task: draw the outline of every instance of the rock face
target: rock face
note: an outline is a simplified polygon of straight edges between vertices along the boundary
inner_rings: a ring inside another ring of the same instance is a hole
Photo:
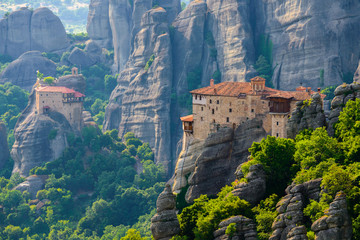
[[[7,137],[6,127],[4,123],[0,122],[0,170],[6,164],[10,157],[8,148]]]
[[[322,217],[316,221],[312,224],[311,228],[315,233],[317,240],[336,240],[340,239],[344,240],[348,240],[352,239],[352,226],[351,219],[347,210],[346,196],[343,192],[339,192],[336,196],[334,200],[330,205],[329,209],[325,212],[325,216]]]
[[[14,135],[15,135],[15,142],[12,149],[11,154],[14,161],[14,166],[13,173],[19,172],[21,176],[28,176],[31,169],[35,167],[40,166],[45,162],[52,161],[60,157],[67,144],[67,134],[72,132],[70,125],[62,114],[55,112],[53,112],[47,115],[36,115],[33,113],[26,117],[25,121],[17,125]],[[49,139],[49,134],[52,130],[56,130],[57,132],[55,139]]]
[[[157,213],[151,220],[151,228],[152,234],[155,240],[169,240],[173,236],[180,232],[180,226],[177,218],[176,211],[175,206],[176,208],[176,196],[172,193],[170,185],[166,185],[165,189],[159,196],[156,203],[157,207]]]
[[[71,51],[71,52],[68,58],[68,60],[71,64],[76,65],[82,67],[88,67],[94,65],[96,62],[96,60],[91,57],[88,53],[76,47]]]
[[[228,128],[222,128],[217,132],[212,134],[204,141],[190,139],[186,146],[180,154],[175,171],[174,178],[173,191],[179,193],[184,186],[189,185],[186,197],[186,201],[190,202],[197,198],[202,194],[215,195],[226,185],[231,184],[235,179],[234,173],[239,165],[247,160],[248,154],[248,149],[251,145],[253,141],[259,141],[266,136],[266,132],[262,127],[262,122],[258,120],[251,120],[241,125],[235,130]]]
[[[239,239],[248,240],[257,240],[257,238],[256,224],[253,222],[254,221],[243,216],[235,216],[230,218],[229,218],[220,222],[219,227],[219,229],[214,232],[214,236],[215,240],[241,240]],[[237,224],[236,225],[236,229],[235,233],[231,237],[225,234],[227,227],[233,223]]]
[[[29,91],[31,90],[32,86],[36,83],[37,75],[38,70],[46,76],[55,76],[56,72],[56,64],[50,60],[42,56],[39,51],[31,51],[23,54],[16,60],[9,64],[9,66],[4,70],[0,76],[0,83],[10,82],[15,85],[17,85]]]
[[[269,1],[261,0],[261,7],[258,7],[257,19],[259,32],[259,37],[268,37],[269,41],[269,49],[267,54],[271,54],[273,61],[273,67],[276,67],[274,72],[273,79],[274,86],[283,89],[292,89],[302,82],[305,86],[318,87],[341,84],[344,75],[348,73],[353,74],[357,67],[360,49],[351,47],[352,46],[358,46],[360,31],[359,21],[360,15],[360,3],[356,1],[334,1],[330,2],[305,0],[307,1],[296,0],[294,1],[287,0],[275,1]]]
[[[299,102],[296,104],[296,108],[292,113],[291,117],[288,121],[287,130],[287,136],[290,138],[294,138],[301,131],[305,129],[311,129],[315,130],[317,128],[326,126],[326,120],[325,115],[323,110],[323,106],[321,97],[319,93],[317,93],[312,95],[310,102]]]
[[[26,181],[25,181],[14,188],[14,190],[18,190],[22,192],[27,191],[31,194],[30,195],[31,199],[36,199],[36,195],[38,191],[44,189],[46,181],[48,177],[49,176],[40,176],[34,175],[26,178]]]
[[[269,240],[282,240],[289,239],[296,240],[294,239],[306,240],[307,238],[306,234],[307,234],[306,228],[304,225],[304,221],[303,210],[310,198],[316,201],[319,201],[321,188],[320,189],[321,179],[317,179],[301,184],[288,186],[286,190],[287,195],[278,202],[276,206],[279,214],[275,220],[272,226],[273,232]]]
[[[172,83],[172,60],[169,30],[167,22],[167,14],[165,10],[161,8],[157,8],[149,11],[144,15],[141,23],[142,29],[135,37],[134,51],[130,57],[125,70],[120,73],[117,86],[111,95],[109,104],[106,110],[104,130],[119,129],[119,135],[122,136],[128,132],[133,132],[141,139],[146,142],[149,142],[152,148],[156,149],[155,155],[155,159],[166,167],[168,167],[171,153],[170,138],[170,99]]]
[[[265,196],[266,188],[266,175],[262,165],[260,164],[256,164],[258,165],[253,165],[249,168],[249,172],[246,176],[247,182],[240,182],[239,184],[235,185],[233,192],[232,190],[233,195],[245,200],[250,203],[250,204],[255,205]],[[242,178],[238,176],[237,179],[239,180]],[[240,167],[241,170],[241,165],[238,168]]]
[[[13,12],[6,18],[0,20],[0,54],[5,55],[9,55],[15,58],[28,51],[37,50],[44,52],[51,52],[65,49],[69,45],[64,27],[59,18],[52,13],[48,8],[40,8],[33,11],[26,8],[21,9]]]
[[[77,74],[79,75],[69,75],[63,76],[57,79],[55,83],[56,86],[63,86],[68,88],[73,89],[76,91],[83,93],[85,92],[86,85],[86,81],[82,74]]]
[[[350,100],[356,101],[356,98],[360,99],[360,84],[356,82],[355,82],[351,84],[343,84],[337,87],[334,92],[335,96],[331,103],[331,111],[329,116],[328,131],[328,132],[330,136],[334,136],[335,132],[334,125],[338,120],[339,115],[340,117],[340,113],[346,105],[346,103]]]

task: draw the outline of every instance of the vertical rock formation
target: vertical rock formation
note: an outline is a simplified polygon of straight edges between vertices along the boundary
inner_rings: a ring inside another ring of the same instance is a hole
[[[268,1],[262,0],[263,6],[263,11],[259,10],[257,15],[258,23],[264,31],[257,37],[269,38],[267,54],[271,55],[274,69],[273,82],[275,87],[288,90],[301,83],[307,86],[318,87],[341,84],[345,75],[354,73],[358,63],[360,48],[351,46],[358,46],[360,34],[360,27],[358,23],[360,19],[360,3],[356,1],[314,1],[308,0],[304,1],[298,0],[293,1],[287,0],[276,1],[274,0]]]
[[[17,59],[9,64],[9,65],[0,75],[0,83],[12,82],[12,84],[17,85],[29,91],[31,90],[37,79],[37,72],[38,70],[46,76],[55,76],[56,72],[56,64],[52,61],[42,56],[41,52],[37,51],[31,51],[23,54]]]
[[[334,92],[335,96],[331,103],[331,111],[329,116],[328,131],[328,132],[330,136],[334,136],[335,132],[334,125],[338,122],[338,118],[340,115],[340,113],[346,105],[346,103],[350,100],[356,101],[356,98],[360,99],[360,84],[356,82],[355,82],[351,84],[343,84],[337,87]]]
[[[6,127],[4,123],[2,122],[0,122],[0,170],[2,169],[9,159],[10,155],[9,156],[9,152],[7,140],[7,136]]]
[[[40,8],[34,11],[32,11],[26,8],[21,8],[20,10],[12,12],[8,17],[0,20],[0,54],[5,55],[9,55],[16,58],[25,52],[33,50],[38,50],[44,52],[51,52],[65,49],[69,45],[64,27],[59,18],[46,8]]]
[[[347,210],[346,196],[343,192],[339,192],[336,196],[334,200],[330,205],[329,210],[325,211],[325,215],[316,221],[312,224],[311,228],[315,233],[317,240],[337,240],[339,239],[344,240],[348,240],[352,239],[352,226],[351,219]]]
[[[224,1],[212,0],[207,1],[209,11],[208,16],[208,25],[209,35],[212,34],[214,38],[217,52],[216,58],[222,75],[222,81],[234,81],[243,82],[251,71],[251,67],[254,63],[255,53],[253,42],[253,34],[250,19],[251,11],[250,4],[251,0],[228,0]]]
[[[152,234],[155,240],[169,240],[173,236],[174,236],[180,232],[180,227],[179,222],[177,218],[176,211],[175,206],[176,208],[176,196],[172,193],[170,185],[166,185],[165,189],[159,196],[156,203],[157,207],[157,213],[151,220],[151,228]]]
[[[89,38],[96,42],[100,46],[106,48],[110,48],[112,45],[112,34],[110,25],[109,20],[109,0],[91,0],[89,7],[89,10],[87,22],[87,27],[86,27]]]
[[[219,229],[214,232],[214,240],[229,240],[234,239],[255,240],[259,239],[257,237],[256,224],[253,222],[254,221],[243,216],[234,216],[222,221],[219,225]],[[233,223],[235,223],[236,227],[236,231],[234,232],[232,236],[230,236],[225,233],[228,226]]]
[[[305,129],[311,129],[315,130],[317,128],[326,126],[326,120],[325,115],[323,109],[323,105],[321,97],[319,93],[315,93],[312,97],[310,101],[304,102],[298,102],[296,105],[296,109],[292,112],[291,117],[288,121],[287,130],[287,136],[290,138],[294,138],[301,131]]]
[[[241,163],[245,162],[248,156],[248,149],[254,141],[258,141],[267,135],[262,126],[262,122],[258,120],[251,120],[239,126],[235,131],[230,128],[221,128],[218,132],[211,134],[205,141],[191,140],[185,146],[179,157],[175,171],[174,178],[173,191],[179,193],[184,186],[189,185],[186,197],[186,201],[190,202],[197,198],[202,194],[215,195],[219,192],[221,188],[232,183],[235,179],[234,173],[236,169]]]
[[[137,137],[150,144],[152,148],[156,149],[155,154],[155,159],[167,168],[171,156],[170,135],[170,98],[172,83],[172,52],[166,11],[161,7],[150,10],[144,14],[141,24],[142,28],[136,36],[134,42],[134,50],[126,66],[125,70],[120,73],[118,80],[118,85],[111,95],[109,104],[106,111],[104,130],[118,129],[121,136],[130,131],[135,133]]]
[[[307,233],[306,229],[304,225],[304,221],[303,210],[306,206],[305,204],[311,199],[319,201],[321,179],[316,179],[302,184],[294,185],[290,185],[286,190],[287,195],[278,202],[276,206],[279,214],[273,223],[272,228],[273,232],[269,240],[302,239],[307,239],[306,233]]]

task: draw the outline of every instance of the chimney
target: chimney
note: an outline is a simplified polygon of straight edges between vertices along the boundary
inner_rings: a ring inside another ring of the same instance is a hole
[[[211,87],[214,86],[214,79],[211,79],[210,81],[210,85]]]

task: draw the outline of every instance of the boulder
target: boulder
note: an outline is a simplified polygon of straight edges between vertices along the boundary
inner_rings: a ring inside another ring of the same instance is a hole
[[[22,192],[26,191],[29,192],[31,200],[32,199],[36,199],[37,192],[40,190],[44,189],[46,181],[48,177],[48,176],[43,175],[45,176],[32,175],[32,176],[27,177],[25,181],[21,183],[13,189],[16,190],[18,190]]]
[[[176,205],[175,195],[171,192],[171,188],[169,184],[167,184],[163,192],[159,196],[156,203],[157,207],[157,213],[151,220],[151,230],[154,240],[168,240],[180,232],[180,227],[179,222],[177,218],[176,211],[175,207]]]
[[[55,76],[56,72],[56,64],[50,60],[42,56],[42,54],[38,51],[31,51],[23,54],[16,60],[10,63],[8,67],[4,70],[0,76],[0,83],[2,84],[7,82],[11,82],[12,84],[17,85],[29,91],[31,90],[37,79],[37,70],[44,74],[44,76]]]
[[[256,225],[253,221],[252,219],[247,218],[243,216],[234,216],[222,221],[219,225],[219,229],[214,232],[214,240],[238,240],[242,239],[245,240],[258,240],[257,236]],[[226,230],[229,225],[235,223],[236,227],[236,231],[234,232],[232,236],[230,236],[226,234]]]
[[[96,62],[88,53],[83,50],[78,48],[79,47],[75,47],[71,52],[68,58],[68,61],[72,64],[81,67],[89,67],[95,64]]]
[[[81,93],[85,93],[86,83],[86,81],[82,74],[77,74],[79,75],[69,75],[63,76],[57,79],[55,83],[56,86],[63,86],[72,89]]]

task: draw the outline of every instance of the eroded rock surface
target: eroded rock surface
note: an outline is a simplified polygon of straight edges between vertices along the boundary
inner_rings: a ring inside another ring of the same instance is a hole
[[[307,233],[306,229],[304,225],[305,221],[304,220],[303,210],[306,206],[306,202],[307,202],[311,199],[319,201],[321,189],[320,185],[322,179],[317,179],[315,180],[309,181],[302,184],[288,186],[286,190],[287,195],[278,202],[276,206],[279,214],[276,218],[272,225],[273,232],[269,240],[278,240],[293,239],[291,240],[300,239],[307,239],[306,233]]]
[[[287,128],[287,136],[290,138],[294,138],[301,131],[305,129],[311,129],[315,130],[317,128],[326,126],[326,120],[325,115],[323,109],[323,102],[319,93],[317,93],[312,95],[310,101],[300,102],[296,103],[296,109],[292,112],[291,117],[288,121]]]
[[[334,92],[335,96],[331,103],[331,111],[329,116],[328,131],[329,135],[334,136],[335,132],[334,125],[338,122],[338,118],[340,115],[340,113],[346,105],[346,103],[350,100],[351,100],[355,101],[357,98],[360,99],[360,83],[355,82],[351,84],[343,84],[337,87]]]
[[[42,52],[50,52],[62,50],[69,46],[69,42],[68,42],[65,29],[59,18],[51,11],[47,8],[43,7],[32,11],[26,8],[22,8],[19,10],[13,12],[7,17],[0,20],[0,54],[5,55],[10,55],[15,59],[25,52],[34,50],[38,50]]]
[[[330,205],[329,210],[325,211],[325,215],[316,221],[312,224],[311,228],[315,233],[317,240],[348,240],[352,239],[352,226],[351,219],[347,210],[346,196],[343,192],[339,192],[336,196],[334,200]]]
[[[31,200],[32,199],[36,199],[36,195],[38,191],[44,189],[46,181],[48,178],[48,176],[42,175],[44,176],[33,175],[28,177],[27,177],[25,181],[19,184],[19,185],[14,188],[14,190],[18,190],[22,192],[26,191],[29,192]]]
[[[266,175],[262,165],[260,164],[256,164],[258,165],[253,165],[249,167],[249,172],[245,177],[247,180],[247,182],[241,182],[238,184],[234,186],[234,190],[232,191],[233,195],[237,196],[242,199],[246,200],[248,202],[253,205],[257,204],[265,196],[266,188]],[[239,180],[242,178],[236,178]],[[238,168],[240,167],[241,169],[241,164]]]
[[[177,218],[176,211],[175,206],[176,208],[176,196],[172,193],[170,185],[167,184],[163,192],[159,196],[156,203],[157,207],[157,213],[151,220],[151,228],[152,234],[155,240],[169,240],[173,236],[180,232],[180,227],[179,222]]]
[[[56,64],[50,60],[42,56],[41,52],[37,51],[31,51],[23,54],[16,60],[10,63],[8,67],[4,70],[0,76],[0,83],[10,82],[15,85],[17,85],[29,91],[31,90],[37,79],[37,70],[44,74],[44,76],[55,76],[56,72]]]
[[[214,236],[215,240],[241,240],[239,239],[248,240],[258,240],[257,236],[256,225],[252,220],[243,216],[234,216],[222,221],[219,225],[219,229],[214,232]],[[231,237],[225,233],[228,226],[233,223],[237,224],[236,225],[236,229],[235,233]]]

